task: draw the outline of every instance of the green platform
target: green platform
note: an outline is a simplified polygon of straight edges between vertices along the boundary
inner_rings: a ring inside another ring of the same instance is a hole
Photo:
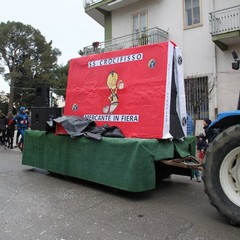
[[[104,138],[99,141],[84,137],[76,138],[72,138],[67,135],[59,135],[57,136],[52,133],[46,134],[42,131],[29,130],[25,132],[25,142],[22,161],[22,164],[47,170],[53,172],[82,179],[124,190],[132,192],[140,192],[150,190],[155,188],[156,179],[154,161],[160,161],[166,159],[172,159],[178,157],[185,157],[191,155],[195,155],[195,137],[189,137],[182,141],[177,140],[171,141],[167,140],[122,138]]]

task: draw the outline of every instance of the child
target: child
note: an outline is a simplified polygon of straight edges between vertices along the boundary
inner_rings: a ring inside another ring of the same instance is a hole
[[[202,132],[198,137],[197,146],[197,151],[200,162],[201,160],[202,162],[205,155],[205,152],[207,148],[208,145],[204,135]]]

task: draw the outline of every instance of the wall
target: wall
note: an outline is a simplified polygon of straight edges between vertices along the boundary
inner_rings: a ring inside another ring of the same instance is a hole
[[[236,6],[240,4],[239,0],[224,0],[226,1],[220,0],[212,0],[214,5],[215,9],[212,10],[215,11],[221,10],[227,8]]]
[[[217,102],[218,100],[218,108],[219,112],[230,110],[236,110],[239,93],[240,87],[240,70],[232,70],[231,64],[233,60],[231,52],[234,50],[237,51],[240,57],[240,43],[234,46],[230,46],[228,50],[223,52],[218,48],[216,48],[217,64],[217,74],[218,88],[217,93],[218,97]],[[226,1],[218,0],[213,0],[213,10],[211,11],[216,11],[221,10],[227,8],[236,6],[240,4],[239,0],[230,0]]]
[[[210,97],[209,107],[210,113],[210,118],[215,119],[215,111],[223,111],[235,109],[240,87],[240,71],[234,71],[231,69],[232,57],[231,52],[233,48],[230,48],[228,51],[224,52],[217,48],[212,41],[212,37],[210,33],[209,22],[209,13],[213,11],[239,5],[239,0],[232,0],[224,1],[220,0],[202,1],[202,6],[203,26],[185,30],[184,31],[183,20],[183,1],[169,0],[140,0],[139,2],[117,10],[112,13],[112,21],[113,19],[112,29],[113,37],[123,36],[132,32],[132,15],[141,11],[148,10],[148,28],[157,27],[169,32],[169,39],[173,41],[183,49],[184,71],[185,78],[190,77],[197,77],[208,76],[211,81],[215,83],[216,89],[212,93]],[[240,56],[240,44],[234,47],[234,50],[238,50]]]
[[[183,30],[183,10],[182,1],[168,0],[159,1],[153,0],[148,1],[141,1],[137,4],[131,5],[125,8],[122,8],[114,12],[112,16],[113,22],[113,37],[121,36],[132,32],[132,15],[141,11],[148,10],[148,28],[157,27],[169,32],[169,39],[173,41],[183,49],[183,55],[185,63],[185,76],[205,75],[213,72],[212,59],[214,56],[214,45],[211,40],[211,36],[209,32],[208,13],[208,5],[204,4],[204,19],[203,26],[187,30]]]

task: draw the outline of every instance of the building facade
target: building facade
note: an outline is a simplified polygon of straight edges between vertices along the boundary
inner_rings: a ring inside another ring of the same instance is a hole
[[[214,119],[219,112],[236,109],[237,105],[240,88],[240,70],[232,70],[232,64],[233,60],[232,51],[236,51],[240,56],[240,7],[239,0],[230,0],[226,1],[218,0],[210,0],[208,1],[198,0],[103,0],[84,0],[84,4],[85,12],[105,28],[105,39],[101,42],[96,42],[84,49],[83,54],[87,55],[92,53],[115,50],[139,45],[143,45],[169,40],[175,42],[182,50],[184,62],[184,73],[187,103],[188,112],[196,118],[200,119],[207,117]]]

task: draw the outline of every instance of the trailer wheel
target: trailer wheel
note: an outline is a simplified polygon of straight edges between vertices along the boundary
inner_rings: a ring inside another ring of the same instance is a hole
[[[161,161],[156,161],[155,164],[156,181],[157,182],[159,182],[163,180],[164,179],[169,178],[172,173],[172,167],[169,166],[165,164],[161,163]]]
[[[236,125],[229,128],[217,136],[214,141],[210,145],[207,151],[204,163],[203,179],[205,187],[205,191],[208,195],[211,203],[232,225],[240,225],[240,125]]]

